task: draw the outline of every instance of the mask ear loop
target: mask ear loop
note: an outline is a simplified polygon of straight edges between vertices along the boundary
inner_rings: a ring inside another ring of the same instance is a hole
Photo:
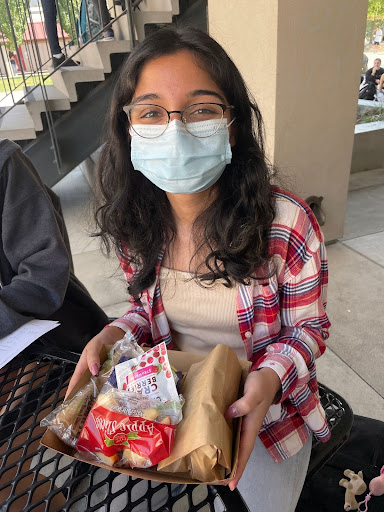
[[[231,123],[227,124],[227,128],[231,126],[236,119],[236,117],[235,117],[229,122]]]

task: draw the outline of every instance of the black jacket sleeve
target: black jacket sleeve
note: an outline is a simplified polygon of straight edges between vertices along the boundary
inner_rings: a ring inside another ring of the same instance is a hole
[[[12,332],[32,318],[47,318],[62,305],[68,284],[70,271],[70,257],[59,226],[51,198],[33,166],[20,150],[12,152],[0,169],[0,207],[2,204],[0,256],[0,277],[2,284],[0,291],[0,338]]]
[[[378,68],[380,69],[376,71],[375,75],[372,75],[372,70],[373,68],[368,69],[365,76],[366,83],[372,83],[376,84],[376,80],[380,79],[381,75],[384,73],[384,69],[382,68]]]
[[[365,78],[366,83],[375,83],[375,76],[372,76],[372,69],[374,68],[369,68],[366,73]]]

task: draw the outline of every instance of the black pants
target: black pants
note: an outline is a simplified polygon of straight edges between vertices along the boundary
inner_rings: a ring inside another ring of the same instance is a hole
[[[295,512],[338,512],[343,509],[345,494],[345,489],[338,484],[343,477],[344,470],[349,469],[357,473],[362,470],[365,483],[369,485],[370,480],[380,475],[380,469],[384,463],[384,422],[377,420],[356,415],[349,440],[305,485]],[[384,495],[380,496],[373,496],[369,503],[368,512],[384,512]],[[357,502],[363,501],[369,490],[364,493],[356,496]],[[359,510],[365,510],[365,506],[361,506]]]
[[[57,13],[56,0],[41,0],[44,15],[46,31],[49,45],[52,54],[58,54],[62,52],[60,47],[57,29]],[[103,27],[107,25],[110,21],[110,17],[108,9],[107,10],[106,0],[93,0],[94,7],[99,18],[100,22]]]
[[[44,16],[45,21],[45,25],[48,41],[50,48],[52,54],[57,54],[61,53],[57,31],[56,21],[57,15],[56,0],[41,0]]]
[[[104,27],[110,22],[110,17],[108,9],[107,10],[106,0],[93,0],[93,4],[99,19],[101,25]]]

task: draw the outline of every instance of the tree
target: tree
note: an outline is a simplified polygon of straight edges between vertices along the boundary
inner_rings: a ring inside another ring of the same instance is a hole
[[[76,27],[76,18],[78,17],[80,5],[80,0],[57,0],[57,3],[60,16],[60,22],[62,27],[64,31],[68,33],[72,40],[77,40]],[[59,15],[58,20],[59,22]]]
[[[6,0],[4,1],[0,1],[0,32],[9,39],[8,47],[15,49],[23,42],[23,35],[27,25],[26,7],[23,0]],[[14,36],[15,34],[16,42]]]
[[[0,32],[11,41],[6,45],[15,50],[15,42],[17,47],[23,43],[23,35],[25,31],[29,17],[29,4],[30,0],[0,0]],[[60,14],[60,19],[63,30],[69,34],[72,39],[76,40],[76,17],[78,16],[80,0],[56,0]],[[16,43],[14,40],[12,26],[16,37]]]
[[[374,30],[377,22],[381,22],[384,18],[384,0],[369,0],[368,6],[367,17],[367,29],[368,27],[368,21],[370,21],[369,40],[372,44]]]

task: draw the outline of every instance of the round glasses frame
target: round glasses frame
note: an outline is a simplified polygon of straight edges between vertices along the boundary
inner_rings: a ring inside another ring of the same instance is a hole
[[[189,105],[182,110],[169,111],[160,105],[152,104],[141,103],[125,105],[123,109],[127,116],[131,127],[136,134],[143,138],[153,139],[162,136],[168,128],[170,121],[170,115],[174,113],[180,114],[181,120],[187,132],[191,135],[197,138],[207,138],[214,135],[218,131],[221,126],[224,116],[225,112],[229,109],[234,109],[235,107],[231,105],[227,105],[213,102],[202,102]],[[215,131],[208,135],[201,136],[194,134],[189,130],[187,126],[187,122],[184,116],[185,111],[191,108],[200,105],[213,105],[221,107],[222,111],[221,119],[217,126]],[[131,110],[137,106],[150,106],[159,108],[165,111],[168,117],[167,122],[164,126],[164,130],[160,134],[153,137],[146,137],[137,132],[134,128],[131,117]],[[227,126],[228,128],[234,122],[236,118],[234,117]]]

